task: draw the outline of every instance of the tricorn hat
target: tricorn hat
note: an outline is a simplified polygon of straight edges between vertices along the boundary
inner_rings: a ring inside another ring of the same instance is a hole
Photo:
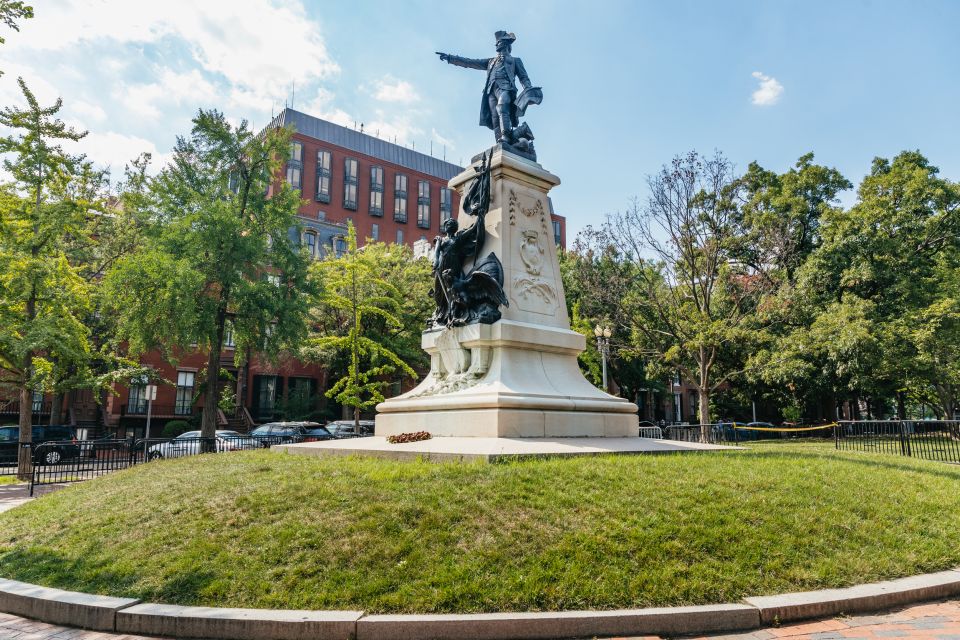
[[[495,37],[497,42],[505,40],[511,43],[516,40],[515,34],[507,31],[500,30],[495,32]]]

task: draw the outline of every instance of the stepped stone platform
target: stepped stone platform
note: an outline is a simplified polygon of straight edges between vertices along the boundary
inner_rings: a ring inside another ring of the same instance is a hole
[[[422,458],[434,461],[464,461],[479,460],[495,462],[513,459],[615,454],[639,454],[697,452],[740,449],[735,447],[634,437],[568,437],[546,438],[458,437],[438,437],[413,443],[391,444],[382,436],[368,437],[273,446],[273,449],[296,455],[319,456],[339,455],[343,456],[356,455],[401,460]]]

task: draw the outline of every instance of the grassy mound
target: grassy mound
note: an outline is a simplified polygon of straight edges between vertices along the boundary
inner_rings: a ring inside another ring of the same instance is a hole
[[[354,608],[377,612],[425,612],[594,609],[724,602],[751,595],[840,586],[948,568],[960,564],[960,469],[935,463],[833,451],[829,444],[757,446],[746,452],[537,460],[505,464],[399,463],[368,459],[313,459],[268,452],[219,454],[153,463],[74,486],[0,516],[0,576],[51,586],[181,604],[281,608]]]

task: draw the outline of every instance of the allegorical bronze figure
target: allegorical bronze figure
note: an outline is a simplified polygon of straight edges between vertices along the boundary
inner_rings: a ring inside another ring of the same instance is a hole
[[[434,242],[434,287],[432,292],[437,307],[428,325],[435,328],[457,326],[475,323],[492,324],[501,318],[500,305],[509,305],[503,290],[503,267],[493,251],[481,260],[480,255],[486,238],[485,215],[489,207],[490,171],[485,153],[481,165],[474,168],[477,174],[467,191],[463,203],[464,212],[476,217],[476,223],[460,231],[457,221],[451,217],[441,225],[445,235],[437,237]],[[473,260],[473,267],[464,274],[464,263]]]
[[[520,120],[529,104],[540,104],[542,100],[542,88],[533,86],[520,58],[511,56],[512,44],[516,39],[515,34],[497,30],[495,34],[497,56],[484,59],[473,59],[437,52],[441,60],[457,66],[488,71],[481,104],[480,124],[493,130],[497,142],[525,157],[536,160],[536,155],[533,145],[534,136],[529,126]],[[518,78],[523,88],[518,96],[516,84]]]

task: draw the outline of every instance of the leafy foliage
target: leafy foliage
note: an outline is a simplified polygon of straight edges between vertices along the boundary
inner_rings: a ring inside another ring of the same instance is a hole
[[[420,263],[410,260],[409,249],[372,243],[358,250],[355,227],[349,223],[346,253],[342,257],[316,262],[311,272],[319,287],[314,306],[315,332],[301,352],[309,358],[328,362],[339,357],[347,358],[346,373],[327,390],[326,395],[353,409],[355,422],[359,422],[360,412],[371,409],[384,400],[383,389],[392,382],[391,376],[397,372],[415,378],[415,371],[391,346],[406,354],[414,350],[409,336],[420,336],[418,331],[411,332],[411,319],[419,315],[421,323],[427,314],[420,315],[429,299],[420,283],[427,282]],[[405,332],[406,340],[397,338]]]
[[[199,110],[189,137],[178,137],[172,161],[154,180],[135,173],[132,192],[126,203],[146,226],[137,251],[116,261],[105,278],[120,339],[126,340],[133,355],[157,347],[174,361],[180,351],[196,346],[208,354],[207,371],[218,371],[227,322],[231,323],[236,344],[235,357],[240,358],[250,349],[270,356],[292,347],[306,334],[308,279],[308,259],[298,246],[296,213],[300,204],[299,193],[274,178],[289,150],[290,130],[273,128],[256,135],[244,121],[234,129],[221,112]],[[219,393],[217,379],[210,379],[204,398],[202,429],[206,437],[214,434]]]

